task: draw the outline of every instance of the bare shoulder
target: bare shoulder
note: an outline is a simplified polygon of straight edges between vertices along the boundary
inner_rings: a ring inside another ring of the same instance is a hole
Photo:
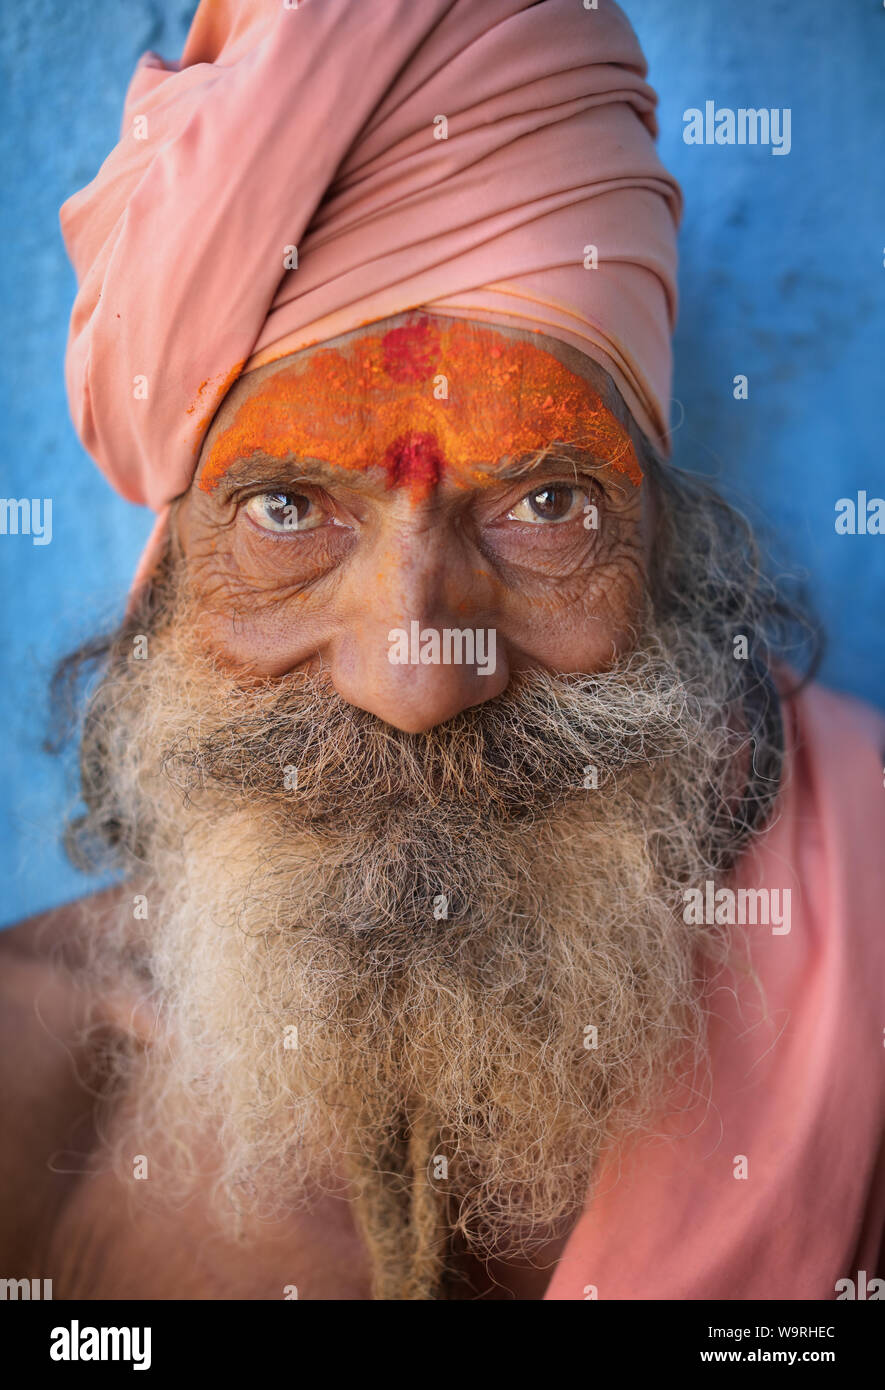
[[[94,1097],[89,1077],[89,1047],[84,1035],[89,1000],[75,977],[76,966],[83,961],[87,934],[100,930],[119,900],[121,889],[115,888],[38,915],[0,933],[0,1093],[3,1097],[4,1124],[0,1130],[0,1251],[9,1261],[29,1253],[36,1231],[64,1202],[76,1177],[77,1162],[65,1159],[88,1146]]]
[[[0,1066],[10,1066],[16,1039],[49,1042],[54,1035],[69,1037],[81,992],[75,986],[76,971],[85,961],[88,944],[105,929],[126,888],[115,887],[60,906],[0,931],[0,1027],[3,1031],[4,1050],[0,1057]],[[44,1050],[49,1055],[55,1049],[48,1047]]]

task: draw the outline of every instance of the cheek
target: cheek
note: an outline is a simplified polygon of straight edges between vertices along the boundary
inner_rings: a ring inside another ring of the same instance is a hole
[[[648,584],[638,535],[634,545],[622,545],[615,554],[557,584],[533,586],[531,591],[510,587],[502,616],[502,637],[517,650],[513,668],[540,665],[559,672],[598,672],[635,646],[642,625]]]
[[[309,667],[328,640],[330,626],[328,614],[313,614],[298,594],[282,600],[278,594],[264,595],[251,591],[246,595],[229,588],[223,594],[219,593],[203,610],[197,624],[198,639],[205,650],[216,658],[223,668],[264,678],[282,676],[296,667]]]
[[[323,637],[298,585],[288,581],[281,559],[275,565],[267,554],[268,548],[289,555],[284,546],[269,546],[244,535],[241,525],[209,526],[193,515],[184,517],[178,532],[184,547],[187,584],[195,615],[193,619],[194,639],[203,650],[216,657],[224,668],[268,676],[282,674],[296,664],[309,661]]]

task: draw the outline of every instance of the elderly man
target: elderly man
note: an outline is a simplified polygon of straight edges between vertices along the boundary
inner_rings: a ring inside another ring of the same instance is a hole
[[[22,1115],[2,1150],[5,1258],[53,1280],[55,1298],[834,1298],[875,1278],[883,1233],[882,866],[865,852],[882,823],[882,719],[808,683],[784,659],[801,620],[764,577],[747,527],[719,499],[668,463],[667,421],[678,193],[654,154],[654,99],[635,37],[617,7],[555,0],[303,0],[202,1],[180,65],[147,54],[131,83],[121,141],[91,185],[64,204],[62,225],[80,280],[66,365],[79,435],[119,491],[159,512],[121,627],[67,662],[69,681],[98,664],[81,731],[84,812],[68,833],[77,861],[116,866],[118,887],[13,930],[5,941],[5,1081]]]

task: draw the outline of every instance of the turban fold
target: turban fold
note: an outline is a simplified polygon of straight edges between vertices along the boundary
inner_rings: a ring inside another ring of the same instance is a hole
[[[179,63],[144,53],[128,87],[119,141],[91,182],[62,205],[59,222],[79,283],[71,318],[65,369],[71,412],[83,445],[122,496],[160,510],[189,487],[210,421],[237,376],[278,357],[411,308],[537,330],[579,348],[609,371],[642,429],[665,450],[671,367],[670,339],[676,311],[675,238],[682,196],[655,153],[655,94],[645,81],[646,64],[629,22],[610,0],[591,10],[573,0],[200,0]]]

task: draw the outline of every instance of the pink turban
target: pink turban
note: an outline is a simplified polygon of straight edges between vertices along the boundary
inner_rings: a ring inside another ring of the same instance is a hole
[[[644,431],[666,450],[680,191],[655,154],[655,98],[637,38],[612,0],[590,9],[570,0],[200,0],[179,64],[144,53],[128,87],[120,140],[90,184],[63,203],[60,226],[79,281],[66,354],[66,380],[73,419],[84,446],[122,496],[159,510],[188,488],[212,417],[237,375],[283,355],[410,308],[537,330],[576,346],[608,370]]]

